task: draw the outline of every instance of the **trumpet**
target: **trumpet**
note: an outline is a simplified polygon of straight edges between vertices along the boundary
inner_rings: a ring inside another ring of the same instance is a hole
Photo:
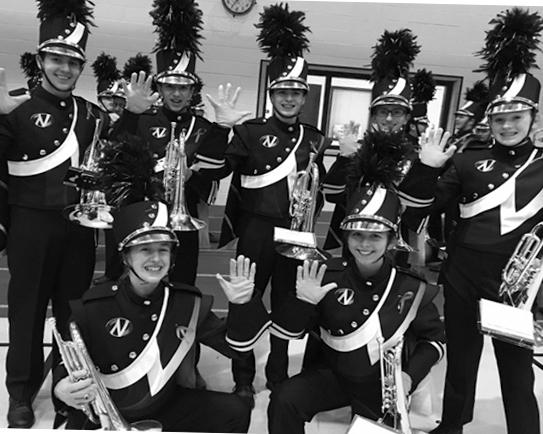
[[[112,207],[107,204],[105,194],[98,186],[99,182],[99,173],[98,162],[102,151],[100,139],[99,139],[102,123],[101,118],[96,118],[95,128],[91,144],[86,150],[81,166],[78,168],[74,167],[70,167],[63,183],[80,189],[80,203],[66,207],[64,211],[64,215],[68,220],[86,227],[102,229],[110,229],[113,218],[110,212]]]
[[[81,409],[86,415],[92,423],[100,425],[103,430],[110,431],[161,431],[162,429],[160,422],[153,420],[144,420],[132,423],[128,423],[123,417],[112,400],[109,393],[102,380],[89,354],[76,324],[72,321],[69,326],[72,341],[67,341],[63,340],[56,327],[56,322],[54,317],[49,319],[51,325],[54,339],[59,349],[61,357],[69,376],[70,380],[74,382],[88,378],[91,378],[96,387],[96,395],[91,403],[83,405]],[[84,375],[79,377],[74,373],[78,371],[85,371]]]
[[[188,171],[187,158],[185,148],[185,139],[186,131],[182,130],[178,139],[175,136],[176,123],[172,121],[170,141],[167,146],[164,164],[164,174],[163,183],[165,190],[165,198],[171,208],[170,213],[170,222],[171,226],[174,231],[196,231],[205,227],[206,223],[199,219],[192,217],[189,213],[186,205],[185,192],[185,184]]]
[[[534,226],[530,232],[523,235],[502,272],[502,280],[499,290],[499,297],[503,303],[497,303],[483,298],[480,302],[480,319],[479,324],[482,332],[489,334],[497,338],[516,345],[531,348],[535,345],[543,343],[543,328],[541,324],[534,321],[531,309],[543,280],[542,262],[543,258],[543,221]]]
[[[319,174],[318,167],[315,161],[317,154],[311,152],[306,169],[298,173],[293,188],[289,211],[291,218],[291,224],[290,229],[275,227],[274,234],[274,240],[277,244],[276,251],[284,256],[300,260],[314,260],[323,261],[327,259],[326,255],[317,249],[316,237],[314,233],[314,216],[316,208],[318,190],[319,186]]]

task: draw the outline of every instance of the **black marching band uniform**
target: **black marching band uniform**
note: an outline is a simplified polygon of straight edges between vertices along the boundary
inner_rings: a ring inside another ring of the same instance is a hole
[[[129,279],[125,277],[118,281],[101,284],[90,289],[81,299],[72,303],[73,319],[80,330],[90,356],[99,370],[99,374],[117,408],[129,423],[145,419],[159,420],[164,431],[247,432],[251,411],[242,400],[232,394],[196,389],[195,354],[198,343],[202,343],[229,357],[237,357],[240,351],[248,351],[269,323],[267,313],[259,297],[254,297],[246,304],[230,304],[228,319],[219,319],[212,311],[213,296],[203,295],[196,287],[186,284],[161,282],[149,297],[141,297],[132,290]],[[121,207],[114,215],[113,229],[120,248],[139,237],[168,230],[174,240],[173,231],[167,229],[168,214],[165,204],[155,201],[144,201]],[[67,428],[80,424],[84,414],[72,408]],[[65,366],[60,364],[54,373],[54,384],[67,375]],[[90,429],[93,424],[86,420],[85,427]]]
[[[288,293],[294,291],[297,260],[279,255],[275,250],[274,227],[290,228],[291,218],[289,211],[294,180],[299,171],[306,169],[310,153],[318,153],[316,160],[320,170],[325,171],[322,164],[324,138],[322,133],[314,127],[296,120],[294,124],[286,124],[273,115],[268,118],[251,119],[233,128],[234,134],[227,148],[200,146],[197,157],[202,167],[201,172],[217,180],[233,173],[221,232],[220,247],[238,236],[237,255],[244,255],[257,263],[255,290],[262,297],[271,278],[271,303],[272,317]],[[271,52],[272,58],[268,69],[269,83],[268,90],[296,89],[308,92],[307,75],[307,64],[302,55],[307,47],[305,36],[297,36],[302,42],[299,48],[293,47],[291,54],[275,55]],[[278,42],[269,43],[267,34],[283,34],[283,39],[296,35],[296,31],[290,31],[288,26],[281,26],[280,20],[290,15],[303,28],[304,13],[297,11],[288,11],[288,6],[276,5],[265,8],[257,27],[261,29],[259,39],[262,47],[286,44],[278,38]],[[288,343],[270,335],[271,348],[266,368],[266,378],[270,387],[288,378]],[[252,352],[247,359],[233,360],[233,374],[237,389],[243,386],[251,389],[255,374],[255,360]],[[279,31],[273,32],[275,26],[279,26]]]
[[[477,329],[477,302],[482,297],[499,302],[498,291],[501,281],[501,273],[522,235],[543,219],[543,181],[541,177],[543,151],[534,147],[528,136],[522,142],[513,147],[502,145],[494,139],[494,146],[454,155],[447,171],[437,179],[441,169],[428,167],[417,160],[401,186],[401,197],[408,206],[403,217],[414,228],[429,211],[442,209],[448,203],[458,203],[460,218],[448,245],[448,257],[442,268],[445,297],[445,321],[447,337],[447,370],[442,421],[435,433],[462,433],[462,426],[472,421],[478,367],[484,339]],[[493,339],[507,423],[507,430],[509,434],[523,433],[538,434],[540,430],[538,406],[534,394],[533,351]],[[489,115],[530,110],[535,114],[540,92],[540,84],[534,76],[518,68],[511,74],[498,74],[491,77]],[[515,9],[499,15],[496,21],[501,24],[510,13],[521,17],[528,12]],[[513,37],[513,43],[504,44],[504,52],[525,52],[511,47],[515,42]],[[495,51],[492,45],[489,50],[493,56]],[[538,38],[527,38],[532,42]]]
[[[351,252],[341,258],[329,259],[321,287],[334,281],[338,287],[329,291],[317,305],[303,301],[291,294],[273,319],[271,333],[284,339],[299,339],[316,327],[320,335],[322,352],[320,359],[272,392],[268,415],[270,433],[303,433],[303,425],[319,412],[350,405],[354,413],[376,421],[381,415],[381,392],[379,339],[384,338],[384,348],[392,346],[405,336],[403,363],[402,369],[412,378],[412,388],[407,393],[413,392],[435,363],[442,357],[444,350],[444,329],[433,300],[437,290],[428,289],[422,277],[395,265],[393,260],[386,255],[379,271],[369,278],[362,278]],[[378,183],[371,182],[371,175],[365,177],[356,190],[351,190],[347,216],[341,224],[342,231],[359,230],[377,225],[397,233],[399,220],[400,202],[395,192]]]
[[[0,149],[2,164],[7,161],[9,192],[8,198],[10,223],[7,242],[10,277],[8,292],[9,346],[6,363],[6,383],[13,409],[20,403],[30,409],[31,401],[41,385],[43,370],[43,329],[48,301],[52,300],[53,312],[59,324],[65,324],[70,314],[69,300],[79,298],[90,285],[95,262],[95,243],[93,230],[68,222],[62,215],[63,208],[80,201],[77,191],[62,184],[69,166],[79,166],[86,148],[92,141],[96,118],[102,116],[100,109],[83,98],[75,96],[60,99],[39,86],[31,93],[31,98],[3,117],[0,126]],[[78,10],[65,9],[52,7],[54,15],[48,9],[48,4],[40,4],[40,24],[38,56],[50,54],[72,57],[84,63],[89,21],[92,15],[82,1]],[[33,422],[33,417],[25,417],[27,423]],[[3,204],[2,209],[7,210],[7,204]],[[18,423],[10,419],[10,425]]]
[[[157,160],[156,173],[163,172],[166,149],[172,133],[172,123],[176,123],[174,135],[178,139],[181,132],[185,131],[185,147],[188,168],[192,165],[199,148],[203,146],[214,148],[224,148],[228,141],[229,128],[211,122],[201,116],[194,114],[189,105],[179,112],[173,112],[164,106],[152,108],[140,115],[125,110],[114,129],[113,138],[124,132],[142,137],[149,145]],[[158,85],[165,84],[185,85],[194,87],[199,83],[199,79],[195,74],[196,57],[199,56],[198,40],[202,22],[201,13],[196,7],[195,1],[172,2],[170,18],[161,19],[159,5],[152,14],[159,31],[164,33],[159,38],[156,56],[157,72],[156,81]],[[180,243],[178,258],[184,258],[170,273],[170,281],[194,284],[196,280],[199,252],[199,239],[197,231],[177,232]],[[208,203],[215,194],[218,187],[218,183],[205,178],[195,171],[185,184],[185,194],[186,204],[189,214],[194,217],[198,216],[197,203],[202,202]],[[180,33],[190,33],[194,41],[183,47],[184,38],[177,34],[168,35],[167,31],[173,27]],[[175,26],[163,24],[170,19]],[[185,17],[195,17],[194,22]]]

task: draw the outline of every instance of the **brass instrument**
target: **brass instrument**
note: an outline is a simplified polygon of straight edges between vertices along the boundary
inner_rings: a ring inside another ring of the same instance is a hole
[[[110,431],[161,431],[162,429],[160,422],[153,420],[145,420],[129,423],[122,416],[112,400],[108,391],[103,383],[99,374],[89,354],[76,324],[72,321],[69,326],[72,341],[67,341],[63,340],[56,327],[56,323],[55,318],[50,318],[53,335],[59,349],[60,354],[71,381],[75,382],[84,379],[91,378],[96,388],[96,394],[91,403],[83,405],[81,409],[94,424],[99,424],[103,430]],[[85,375],[78,377],[75,375],[75,371],[85,371]]]
[[[383,415],[377,422],[369,420],[360,416],[356,415],[348,431],[348,434],[374,434],[385,433],[412,434],[408,414],[408,407],[406,399],[406,395],[403,387],[402,370],[402,361],[401,363],[403,344],[403,339],[398,343],[390,348],[384,349],[383,344],[383,339],[380,337],[379,342],[382,396],[382,411]],[[385,420],[390,421],[392,426],[384,425]]]
[[[80,189],[80,203],[66,207],[64,211],[64,215],[68,220],[86,227],[102,229],[110,228],[113,221],[113,217],[110,213],[112,207],[107,204],[105,193],[98,188],[99,176],[98,162],[102,151],[100,137],[99,139],[102,122],[99,117],[96,120],[93,138],[90,146],[86,149],[82,163],[79,168],[74,167],[70,167],[63,183]]]
[[[185,194],[185,182],[188,171],[187,158],[185,150],[185,129],[181,132],[178,139],[175,136],[176,123],[172,121],[170,141],[167,146],[164,164],[164,174],[163,183],[165,190],[165,197],[166,201],[170,206],[170,222],[171,226],[174,231],[196,231],[205,227],[206,223],[199,219],[192,217],[189,213],[186,205]]]
[[[275,227],[274,234],[274,240],[277,244],[276,251],[284,256],[300,260],[311,260],[323,261],[328,259],[326,255],[317,249],[316,237],[314,231],[314,216],[316,208],[318,190],[319,186],[319,172],[318,167],[315,161],[317,154],[311,152],[306,169],[298,173],[293,188],[289,212],[292,219],[290,229]]]
[[[498,292],[503,303],[499,303],[484,299],[480,301],[479,310],[480,316],[479,325],[482,332],[510,343],[529,348],[533,348],[534,344],[542,342],[543,336],[541,324],[535,323],[531,309],[543,280],[542,260],[543,256],[543,221],[534,226],[530,232],[523,235],[511,257],[502,271],[502,281]]]

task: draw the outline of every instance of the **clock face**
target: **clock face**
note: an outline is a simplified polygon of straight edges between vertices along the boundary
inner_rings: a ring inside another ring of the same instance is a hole
[[[239,15],[248,13],[252,8],[255,4],[256,0],[222,0],[223,4],[228,11],[234,15]]]

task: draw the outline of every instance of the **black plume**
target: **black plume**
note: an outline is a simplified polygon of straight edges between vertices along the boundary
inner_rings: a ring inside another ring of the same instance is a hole
[[[482,80],[478,80],[480,81],[475,82],[472,88],[466,89],[465,96],[466,101],[470,101],[478,103],[487,103],[489,98],[489,89],[487,85]]]
[[[120,72],[117,68],[116,58],[103,52],[102,52],[91,65],[95,76],[99,81],[108,81],[113,82],[120,78]]]
[[[421,103],[426,103],[432,100],[434,97],[436,89],[436,83],[431,71],[426,71],[426,69],[419,69],[414,75],[412,82],[412,97],[413,101]]]
[[[20,66],[22,70],[27,78],[32,79],[41,75],[41,72],[36,61],[35,54],[28,52],[24,52],[20,57]]]
[[[394,32],[385,31],[373,48],[371,65],[373,72],[371,78],[372,81],[377,82],[385,78],[395,78],[407,76],[408,71],[414,60],[420,51],[420,46],[416,42],[417,36],[413,35],[410,29],[402,29]]]
[[[402,179],[403,175],[403,167],[402,163],[409,149],[409,142],[400,134],[395,133],[391,134],[378,131],[368,131],[365,134],[360,147],[349,163],[347,170],[347,190],[353,192],[363,182],[377,183],[381,184],[385,187],[391,187]]]
[[[129,58],[126,62],[123,68],[122,77],[129,81],[133,72],[139,73],[140,71],[144,71],[147,75],[151,74],[152,70],[152,61],[149,56],[139,53],[134,56]]]
[[[541,17],[537,12],[533,13],[516,7],[499,14],[488,23],[494,25],[493,29],[486,31],[485,47],[476,53],[487,63],[482,65],[474,72],[485,72],[489,78],[492,84],[497,77],[515,76],[526,71],[533,67],[537,68],[535,60],[538,47],[540,34],[543,29],[543,22]]]
[[[302,56],[305,51],[309,51],[309,41],[305,34],[311,31],[309,27],[303,24],[305,17],[305,13],[301,11],[289,11],[288,4],[279,3],[264,8],[264,11],[260,15],[260,21],[254,26],[261,31],[257,37],[258,46],[270,57]]]
[[[193,86],[193,94],[190,103],[190,107],[192,108],[200,105],[202,102],[201,90],[202,90],[204,84],[200,77],[196,74],[194,74],[196,81]]]
[[[93,17],[93,12],[94,2],[89,0],[37,0],[38,6],[38,12],[37,17],[42,21],[55,17],[73,15],[78,22],[89,27],[95,25],[92,21]]]
[[[203,14],[194,0],[154,0],[150,15],[153,19],[153,25],[155,25],[155,32],[158,33],[158,39],[154,48],[154,52],[162,50],[173,49],[180,51],[192,53],[202,60],[200,53],[200,39],[202,39],[201,32],[203,28]]]
[[[103,189],[106,195],[106,199],[109,204],[116,207],[148,199],[164,201],[164,190],[161,180],[154,171],[156,161],[148,145],[139,137],[129,134],[124,134],[105,146],[103,153],[99,161],[99,166],[102,176],[101,181]]]

